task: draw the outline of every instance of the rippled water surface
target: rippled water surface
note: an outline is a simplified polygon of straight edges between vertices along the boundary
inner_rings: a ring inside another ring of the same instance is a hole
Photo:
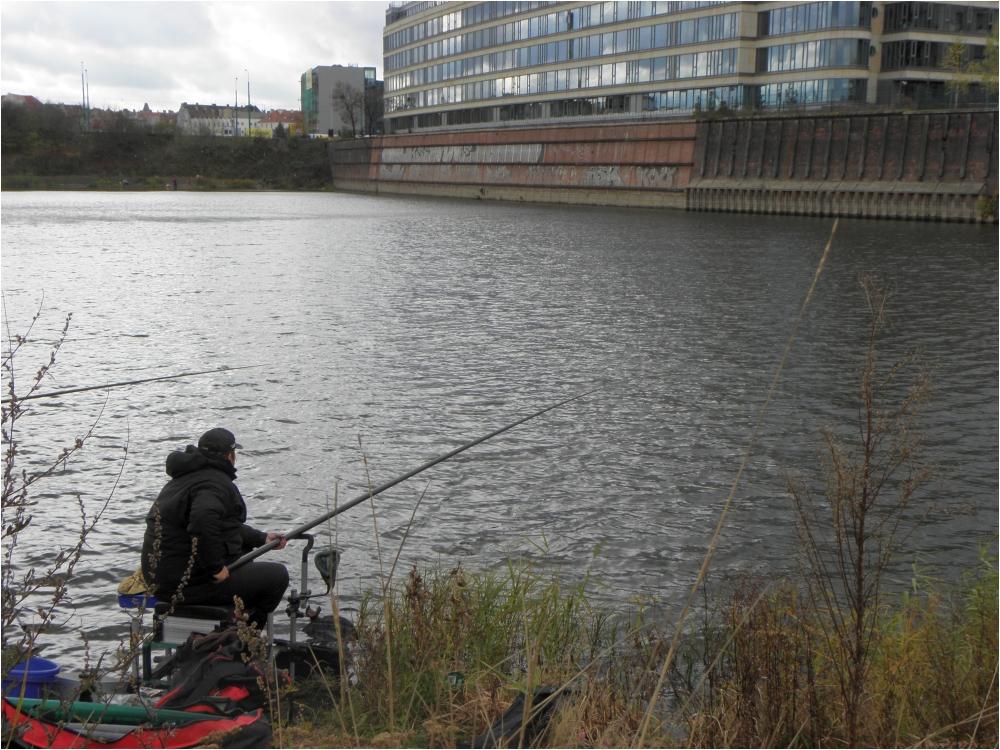
[[[375,580],[379,546],[387,568],[400,546],[415,504],[424,496],[400,557],[399,570],[417,560],[480,569],[523,557],[565,577],[591,572],[597,594],[620,603],[640,594],[676,602],[697,570],[830,230],[831,220],[500,204],[324,194],[202,194],[166,193],[4,193],[2,203],[2,260],[5,332],[24,332],[41,305],[31,344],[16,355],[21,384],[39,367],[69,312],[73,320],[46,391],[227,366],[251,369],[36,401],[20,426],[26,461],[52,455],[96,423],[92,435],[61,476],[37,484],[35,518],[18,551],[22,565],[43,563],[79,527],[78,495],[91,514],[112,497],[80,564],[61,631],[49,640],[49,655],[76,653],[84,630],[99,645],[118,641],[128,621],[115,607],[114,586],[137,566],[144,515],[164,480],[164,458],[212,425],[229,426],[246,448],[239,457],[239,483],[258,527],[285,531],[360,493],[374,485],[544,405],[603,383],[602,390],[517,428],[382,495],[340,518],[335,531],[344,550],[343,587],[348,600]],[[714,566],[717,576],[794,570],[795,528],[786,477],[818,482],[823,427],[854,435],[867,312],[857,277],[873,271],[892,288],[891,323],[881,350],[887,362],[915,350],[934,387],[921,419],[925,456],[935,475],[916,503],[923,522],[907,538],[895,577],[904,582],[912,565],[951,578],[977,561],[979,545],[996,546],[998,426],[997,246],[995,229],[960,225],[843,221],[740,484]],[[296,550],[272,553],[298,573]]]

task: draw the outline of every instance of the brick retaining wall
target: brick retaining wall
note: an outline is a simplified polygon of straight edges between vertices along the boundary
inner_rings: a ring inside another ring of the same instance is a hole
[[[334,186],[346,190],[546,202],[682,208],[706,211],[730,211],[958,221],[995,220],[997,112],[954,112],[762,117],[633,124],[534,127],[387,136],[331,143],[330,155]]]

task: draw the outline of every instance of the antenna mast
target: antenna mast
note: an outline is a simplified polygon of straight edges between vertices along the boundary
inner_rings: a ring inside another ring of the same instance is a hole
[[[86,95],[85,72],[83,60],[80,62],[81,68],[81,106],[82,110],[81,115],[81,124],[86,130],[86,114],[87,104]]]

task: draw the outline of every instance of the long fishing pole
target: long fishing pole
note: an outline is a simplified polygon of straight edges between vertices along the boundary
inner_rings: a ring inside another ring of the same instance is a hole
[[[18,398],[18,402],[33,399],[45,398],[90,391],[166,380],[170,380],[199,375],[233,371],[255,367],[259,365],[248,365],[250,366],[227,367],[209,370],[188,372],[170,375],[91,386],[64,389],[37,394],[32,394]],[[5,404],[11,403],[11,398],[7,397],[1,402]]]
[[[584,397],[601,389],[598,387],[553,404],[483,436],[468,442],[402,475],[358,496],[347,503],[321,516],[298,527],[284,535],[284,539],[293,539],[315,527],[396,485],[479,444],[484,442],[530,420],[566,404]],[[231,571],[253,560],[278,546],[281,540],[275,539],[240,557],[227,567]]]

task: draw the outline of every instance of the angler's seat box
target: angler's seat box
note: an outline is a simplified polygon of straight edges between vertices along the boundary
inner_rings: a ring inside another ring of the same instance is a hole
[[[218,605],[178,605],[171,607],[170,602],[157,602],[154,608],[153,627],[153,639],[164,644],[180,645],[184,643],[192,633],[207,634],[220,629],[234,620],[234,608]]]
[[[207,634],[228,626],[234,620],[234,609],[230,607],[211,605],[179,605],[171,607],[171,602],[159,602],[150,597],[153,608],[153,633],[143,641],[141,652],[142,660],[142,683],[147,684],[159,678],[153,668],[153,650],[164,651],[168,662],[173,650],[185,642],[193,634]],[[164,657],[159,657],[156,661],[162,661]]]

